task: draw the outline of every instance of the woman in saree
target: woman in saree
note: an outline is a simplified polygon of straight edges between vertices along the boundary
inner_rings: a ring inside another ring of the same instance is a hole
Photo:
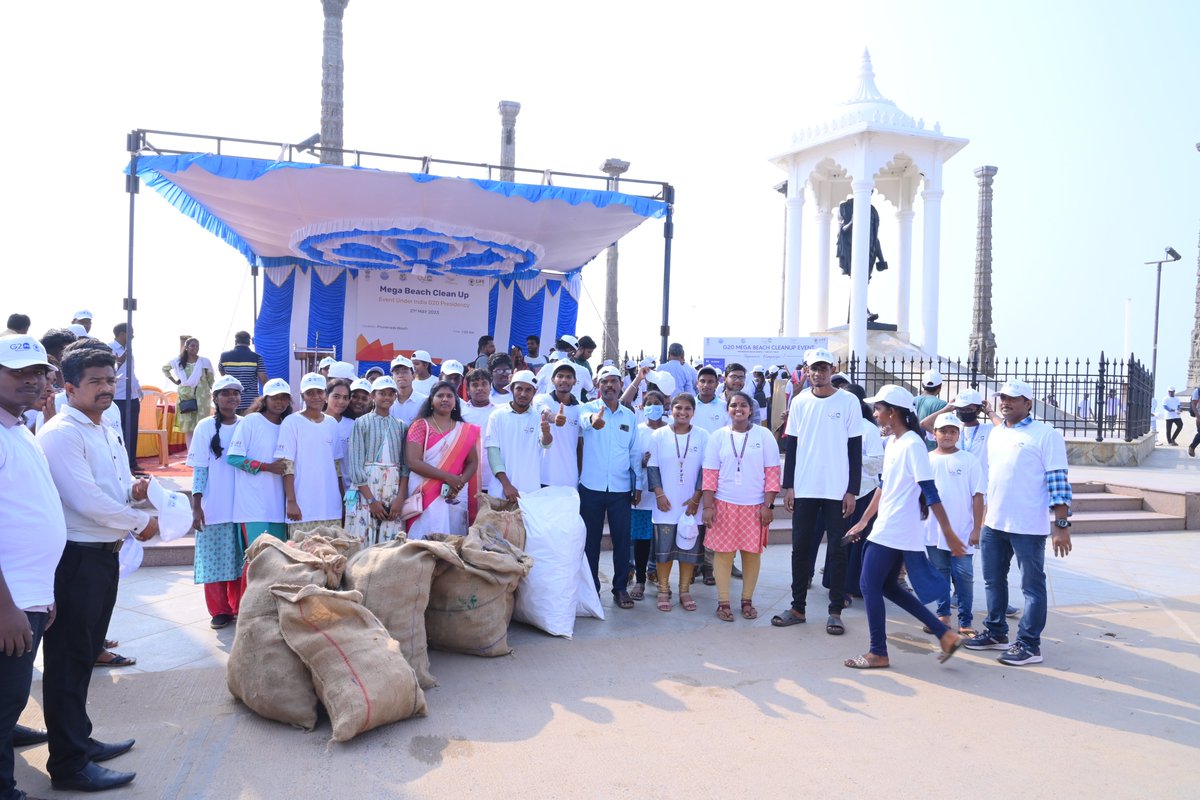
[[[407,463],[410,471],[409,496],[420,495],[422,512],[408,522],[409,539],[420,539],[431,533],[466,534],[469,522],[475,515],[475,496],[478,491],[477,479],[479,427],[463,420],[453,386],[446,381],[436,383],[408,431],[406,447]]]

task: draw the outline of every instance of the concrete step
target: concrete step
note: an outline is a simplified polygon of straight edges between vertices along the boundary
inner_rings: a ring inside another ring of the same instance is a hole
[[[1100,482],[1072,481],[1070,483],[1073,495],[1086,494],[1094,494],[1105,493],[1107,490],[1105,484]]]
[[[1185,517],[1147,511],[1076,511],[1071,518],[1071,534],[1156,532],[1184,530],[1187,526]]]
[[[1104,493],[1080,493],[1073,496],[1072,508],[1075,512],[1130,511],[1139,511],[1144,509],[1143,498],[1106,492]]]

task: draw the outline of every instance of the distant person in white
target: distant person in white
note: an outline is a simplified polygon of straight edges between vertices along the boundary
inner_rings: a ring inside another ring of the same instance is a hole
[[[1177,439],[1182,430],[1183,424],[1181,416],[1182,401],[1176,395],[1176,390],[1173,386],[1168,388],[1168,396],[1161,402],[1165,415],[1167,444],[1174,447],[1178,444]]]
[[[396,356],[391,363],[391,374],[398,387],[398,396],[390,411],[391,415],[409,426],[419,412],[427,396],[415,390],[413,385],[414,375],[414,366],[412,361],[404,356]]]
[[[523,492],[533,492],[541,488],[541,466],[542,450],[552,445],[552,436],[541,424],[531,405],[535,388],[533,373],[521,370],[514,375],[510,384],[512,400],[495,410],[489,420],[485,438],[485,445],[493,476],[489,490],[491,496],[515,502]]]
[[[460,403],[460,411],[465,421],[475,425],[480,428],[479,473],[481,490],[489,491],[493,476],[486,455],[485,441],[489,420],[496,407],[490,400],[491,378],[486,370],[472,369],[465,379],[467,395],[467,401]]]
[[[412,355],[411,360],[414,372],[412,383],[413,391],[418,394],[428,396],[432,387],[441,379],[432,373],[433,359],[427,350],[416,350]]]

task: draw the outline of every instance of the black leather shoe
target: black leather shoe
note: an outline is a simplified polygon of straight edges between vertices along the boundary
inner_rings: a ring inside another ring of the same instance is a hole
[[[123,786],[133,781],[136,776],[134,772],[119,772],[108,769],[90,761],[85,767],[76,773],[59,777],[51,776],[51,786],[58,791],[96,792]]]
[[[48,733],[44,730],[32,728],[18,724],[14,726],[13,735],[13,747],[25,747],[44,743],[48,741]]]
[[[129,751],[135,745],[135,740],[131,739],[112,743],[101,742],[93,739],[89,739],[89,757],[93,763],[100,763],[117,757]]]

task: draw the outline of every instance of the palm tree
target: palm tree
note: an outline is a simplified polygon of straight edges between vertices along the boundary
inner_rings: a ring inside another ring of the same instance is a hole
[[[338,151],[343,147],[343,104],[344,72],[342,26],[343,13],[350,0],[322,0],[324,20],[322,71],[321,138],[321,162],[327,164],[343,164],[342,154]]]

